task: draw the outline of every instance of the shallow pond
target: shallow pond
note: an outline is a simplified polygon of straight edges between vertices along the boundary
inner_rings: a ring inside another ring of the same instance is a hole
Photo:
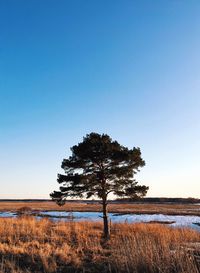
[[[0,212],[0,218],[11,218],[16,217],[16,213],[10,212]]]
[[[174,227],[188,227],[193,228],[200,231],[200,226],[193,223],[200,223],[200,216],[178,215],[174,215],[152,214],[125,214],[109,213],[109,219],[114,223],[128,223],[151,222],[159,222],[167,224]],[[98,212],[76,212],[54,211],[43,211],[38,214],[40,215],[34,216],[38,219],[45,217],[49,217],[51,220],[56,221],[64,220],[65,221],[102,221],[102,213]],[[0,212],[0,218],[4,217],[7,218],[12,218],[18,216],[12,212]]]
[[[190,227],[200,230],[200,226],[199,226],[193,223],[200,223],[200,216],[176,215],[177,216],[158,214],[124,214],[120,215],[115,213],[109,213],[109,219],[113,222],[118,223],[122,223],[126,222],[127,223],[150,222],[166,222],[164,223],[171,225],[169,226]],[[72,219],[76,221],[83,221],[87,220],[92,221],[100,221],[102,218],[102,213],[96,212],[76,212],[46,211],[48,212],[43,212],[39,215],[49,217],[54,220],[57,221],[61,219],[64,220],[69,221],[69,219]]]

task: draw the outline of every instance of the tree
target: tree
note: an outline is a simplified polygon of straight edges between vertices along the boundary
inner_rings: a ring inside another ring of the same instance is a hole
[[[140,149],[138,148],[129,149],[121,145],[117,141],[113,141],[108,135],[104,134],[90,133],[85,136],[82,142],[76,145],[71,148],[72,154],[68,159],[64,159],[61,166],[64,170],[65,174],[58,174],[58,183],[61,184],[59,191],[55,191],[50,194],[51,198],[59,204],[63,205],[67,197],[72,197],[89,198],[92,196],[96,196],[102,200],[102,205],[104,228],[104,234],[105,238],[109,238],[109,229],[107,211],[107,200],[110,193],[120,197],[141,197],[145,196],[148,190],[148,187],[139,185],[134,178],[134,176],[139,170],[139,168],[144,166],[145,162],[142,158]]]

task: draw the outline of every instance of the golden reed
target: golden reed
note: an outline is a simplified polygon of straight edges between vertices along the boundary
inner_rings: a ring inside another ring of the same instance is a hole
[[[32,272],[37,273],[44,272],[49,273],[62,272],[83,272],[88,273],[103,272],[136,273],[199,273],[199,258],[198,258],[200,239],[200,233],[190,229],[177,229],[158,224],[112,224],[111,229],[111,237],[110,241],[106,242],[102,239],[102,223],[81,222],[79,223],[74,222],[66,223],[62,221],[56,223],[47,219],[37,220],[31,217],[24,217],[13,219],[0,219],[0,273],[28,273]]]

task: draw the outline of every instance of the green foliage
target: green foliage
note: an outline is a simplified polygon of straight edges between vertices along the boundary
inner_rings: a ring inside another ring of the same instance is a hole
[[[138,185],[138,182],[134,179],[134,175],[139,171],[139,168],[144,166],[145,162],[142,158],[140,149],[138,148],[129,149],[121,145],[117,141],[113,141],[108,135],[104,134],[91,133],[85,136],[82,142],[76,145],[71,148],[72,154],[68,159],[64,159],[61,166],[64,170],[65,174],[58,174],[58,183],[61,184],[60,191],[55,191],[49,195],[61,205],[62,205],[67,197],[79,197],[90,198],[91,196],[95,196],[101,199],[105,202],[108,196],[111,192],[115,195],[121,197],[130,197],[132,198],[145,196],[148,190],[148,187]]]

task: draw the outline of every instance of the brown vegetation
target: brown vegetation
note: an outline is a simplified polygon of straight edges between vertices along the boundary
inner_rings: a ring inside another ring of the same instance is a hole
[[[160,273],[198,273],[198,245],[200,242],[200,233],[187,229],[176,229],[156,224],[113,224],[111,238],[109,242],[102,241],[102,224],[85,222],[79,223],[72,222],[68,223],[61,222],[55,223],[47,219],[43,219],[38,221],[30,217],[24,217],[13,219],[0,219],[0,273],[28,273],[33,272],[37,273],[44,272],[48,273],[63,272],[84,272],[90,273],[94,272],[125,273]]]
[[[157,213],[175,215],[195,215],[200,216],[200,205],[188,204],[154,204],[150,203],[150,204],[146,203],[142,204],[132,203],[119,203],[115,204],[108,204],[108,212],[125,213],[134,213],[145,214],[143,213],[152,214]],[[28,207],[33,210],[51,210],[74,211],[102,211],[102,205],[97,203],[93,204],[92,203],[74,202],[68,202],[63,206],[58,206],[55,202],[49,201],[44,202],[0,202],[0,211],[16,211],[24,207]]]

